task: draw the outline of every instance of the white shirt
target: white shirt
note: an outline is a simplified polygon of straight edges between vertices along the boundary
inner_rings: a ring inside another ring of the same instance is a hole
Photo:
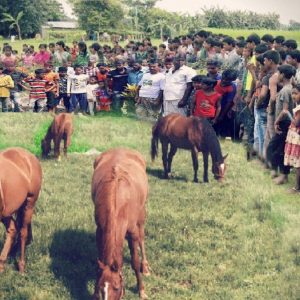
[[[191,68],[186,66],[182,66],[179,70],[175,71],[175,73],[173,73],[174,68],[172,67],[166,75],[165,81],[164,94],[164,100],[169,101],[177,100],[181,100],[184,94],[187,87],[187,83],[188,83],[192,82],[192,78],[197,75],[196,71]]]
[[[89,76],[85,74],[82,74],[78,75],[72,75],[68,76],[67,87],[68,94],[69,93],[74,94],[87,93],[87,84],[89,77]]]
[[[165,75],[161,73],[153,74],[149,73],[145,73],[147,74],[144,74],[139,84],[140,88],[139,95],[140,97],[151,98],[155,99],[159,96],[159,92],[164,89]]]
[[[97,83],[95,84],[87,84],[87,99],[90,100],[94,100],[92,101],[96,102],[96,95],[95,93],[96,89],[100,86]]]

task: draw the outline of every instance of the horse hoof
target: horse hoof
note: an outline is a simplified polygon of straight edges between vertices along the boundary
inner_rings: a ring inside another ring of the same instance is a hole
[[[23,274],[25,271],[25,263],[23,262],[19,262],[18,265],[19,273]]]
[[[0,273],[3,273],[5,269],[5,262],[4,261],[0,261]]]
[[[146,262],[147,263],[142,263],[141,266],[141,272],[142,272],[144,276],[150,276],[150,268],[148,263]]]

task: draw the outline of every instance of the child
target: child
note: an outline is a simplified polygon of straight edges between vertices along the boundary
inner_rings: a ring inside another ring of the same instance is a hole
[[[33,111],[36,103],[37,109],[37,111],[41,111],[45,109],[46,105],[46,84],[48,83],[44,78],[44,74],[45,74],[43,69],[39,69],[35,70],[35,77],[28,77],[22,81],[20,85],[26,90],[30,91],[29,98],[28,106],[30,111]],[[23,85],[27,83],[30,86]]]
[[[216,80],[220,80],[222,77],[222,76],[219,71],[220,63],[218,60],[214,59],[209,59],[207,62],[206,67],[207,65],[207,76],[211,78]]]
[[[96,91],[96,97],[97,101],[96,106],[96,111],[98,112],[103,110],[104,111],[110,111],[110,106],[112,102],[109,94],[106,87],[105,80],[104,82],[103,80],[98,82],[98,88]]]
[[[87,85],[87,95],[88,107],[90,115],[94,116],[94,107],[96,100],[96,90],[97,90],[99,86],[97,81],[97,77],[95,76],[90,76],[89,82]]]
[[[89,59],[89,55],[88,53],[86,44],[83,42],[79,42],[78,44],[78,48],[79,52],[74,62],[74,65],[78,65],[86,67],[88,66]]]
[[[47,44],[40,44],[39,47],[39,51],[34,57],[34,63],[37,65],[41,66],[41,67],[48,63],[50,60],[50,54],[47,50]]]
[[[14,87],[14,83],[10,75],[3,74],[4,68],[1,64],[0,66],[0,104],[2,109],[0,111],[5,112],[9,111],[8,110],[7,103],[8,98],[10,95],[10,89]]]
[[[32,54],[30,49],[29,48],[23,56],[22,54],[22,59],[23,65],[26,69],[31,70],[34,64],[34,58],[33,54]]]
[[[294,118],[292,118],[291,125],[289,128],[286,140],[284,154],[285,152],[284,159],[284,165],[294,167],[296,171],[296,182],[295,187],[291,189],[291,192],[295,192],[300,193],[300,104],[300,85],[297,85],[293,90],[292,95],[293,101],[298,105],[293,110]]]
[[[278,93],[276,97],[275,120],[275,133],[276,133],[269,143],[267,150],[267,160],[271,163],[272,169],[271,174],[274,179],[274,184],[282,184],[287,182],[290,169],[289,167],[284,165],[284,154],[285,142],[289,126],[291,122],[289,118],[281,111],[288,111],[292,114],[293,105],[292,96],[292,90],[291,79],[295,74],[295,68],[290,65],[283,65],[278,68],[279,75],[278,76],[278,81],[284,86]],[[277,178],[277,169],[279,168],[281,174]]]
[[[45,65],[45,72],[44,79],[47,81],[46,88],[48,90],[46,93],[47,99],[47,103],[48,111],[50,112],[54,112],[55,114],[55,109],[58,103],[56,98],[58,95],[58,88],[57,90],[58,85],[59,75],[55,72],[53,72],[53,64],[49,63]]]
[[[56,99],[57,103],[59,103],[62,98],[66,109],[67,112],[70,112],[70,96],[68,96],[67,89],[67,82],[68,78],[67,71],[67,67],[59,67],[58,72],[59,72],[58,87],[58,96]]]
[[[85,114],[87,110],[87,84],[89,77],[88,75],[84,74],[83,73],[83,68],[77,65],[73,68],[75,69],[75,74],[68,77],[67,86],[67,90],[68,96],[71,95],[70,102],[70,112],[73,112],[77,107],[77,106],[79,102],[80,109],[83,114]]]
[[[194,102],[192,105],[193,116],[205,118],[212,124],[215,123],[220,113],[221,109],[221,95],[214,90],[217,83],[217,81],[208,77],[202,77],[201,80],[201,89],[197,90],[195,94]]]

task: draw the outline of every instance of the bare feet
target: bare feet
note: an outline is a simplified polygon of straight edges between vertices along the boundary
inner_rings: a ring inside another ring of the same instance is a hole
[[[274,179],[273,182],[277,185],[279,185],[287,183],[288,179],[288,175],[281,174],[281,175]]]

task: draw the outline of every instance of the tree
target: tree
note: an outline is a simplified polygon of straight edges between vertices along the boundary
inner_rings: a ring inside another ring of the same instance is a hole
[[[6,22],[11,23],[9,27],[11,30],[14,27],[18,28],[17,29],[19,40],[21,40],[22,39],[21,34],[21,29],[19,24],[20,20],[23,16],[24,15],[23,11],[20,11],[16,17],[15,19],[12,15],[11,15],[7,13],[3,13],[4,19],[1,20],[1,22]]]

